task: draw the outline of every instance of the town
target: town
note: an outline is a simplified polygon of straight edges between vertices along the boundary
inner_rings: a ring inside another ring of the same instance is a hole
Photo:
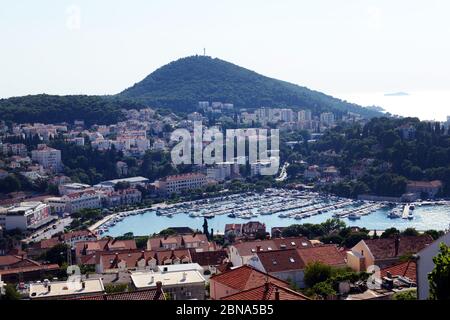
[[[1,122],[0,198],[0,282],[4,297],[19,299],[152,300],[285,300],[340,299],[344,300],[430,298],[430,287],[427,275],[433,268],[432,258],[439,254],[439,243],[450,243],[448,229],[434,230],[397,229],[373,230],[355,225],[355,221],[378,210],[388,210],[385,219],[399,218],[414,219],[415,207],[450,206],[446,199],[447,181],[425,178],[425,173],[434,179],[433,172],[421,172],[410,163],[406,175],[417,179],[398,182],[380,181],[382,189],[393,188],[391,193],[378,193],[367,180],[367,174],[377,168],[385,176],[396,163],[360,155],[346,173],[338,162],[337,147],[321,148],[328,141],[342,135],[339,130],[344,126],[348,139],[352,129],[377,126],[377,122],[352,113],[338,114],[327,112],[313,115],[311,111],[282,108],[261,108],[253,110],[235,110],[232,103],[198,102],[198,111],[183,116],[151,108],[122,110],[123,121],[107,125],[87,124],[83,120],[54,124]],[[281,167],[276,176],[261,175],[268,162],[259,161],[248,163],[237,160],[216,163],[174,166],[170,162],[170,151],[177,142],[170,139],[172,130],[183,128],[193,135],[194,122],[207,121],[220,131],[236,127],[278,128],[281,133],[280,151]],[[191,217],[204,219],[202,229],[171,226],[145,235],[134,235],[132,230],[120,236],[108,236],[109,229],[131,216],[144,215],[151,211],[156,214],[155,219],[187,214]],[[406,142],[427,129],[447,137],[450,117],[447,122],[424,125],[413,119],[393,119],[395,138]],[[276,214],[283,219],[294,219],[290,225],[268,227],[254,218]],[[219,231],[208,226],[208,220],[220,215],[251,221],[225,224]],[[334,217],[317,224],[306,223],[299,225],[293,222],[332,211]],[[307,158],[300,156],[306,147],[312,154]],[[372,274],[374,265],[381,272]]]

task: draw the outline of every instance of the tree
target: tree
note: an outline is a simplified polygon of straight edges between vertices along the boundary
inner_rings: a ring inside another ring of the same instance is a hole
[[[444,232],[442,231],[432,230],[428,230],[423,233],[429,235],[434,239],[432,240],[436,240],[444,234]]]
[[[105,291],[107,294],[116,293],[126,292],[128,288],[128,285],[125,283],[109,283],[105,285]]]
[[[331,267],[320,262],[314,262],[307,265],[304,272],[304,280],[305,284],[309,287],[313,287],[317,284],[324,281],[328,280],[331,277],[332,273],[332,269]]]
[[[394,227],[386,229],[381,235],[380,238],[384,239],[385,238],[390,238],[396,235],[399,235],[400,233],[400,231]]]
[[[2,296],[2,300],[10,301],[13,300],[20,300],[21,298],[21,297],[20,293],[16,290],[15,286],[11,284],[7,284],[4,288],[4,295]]]
[[[430,299],[435,300],[450,300],[450,247],[444,243],[440,243],[440,249],[439,254],[435,257],[433,259],[435,266],[432,272],[428,276],[429,283],[430,287]]]
[[[316,284],[312,287],[312,291],[317,295],[320,296],[325,299],[330,296],[333,296],[337,294],[333,287],[329,282],[325,281],[326,282],[321,282]]]
[[[354,246],[362,240],[365,240],[369,238],[368,234],[364,232],[355,232],[355,233],[348,234],[350,235],[343,241],[342,245],[347,248],[350,248]]]
[[[408,228],[404,230],[401,234],[403,236],[418,236],[419,234],[419,232],[414,228]]]
[[[61,266],[62,264],[67,262],[67,250],[70,250],[70,248],[67,244],[60,243],[50,249],[41,255],[40,260],[48,261],[49,263],[53,263],[57,264]]]
[[[413,290],[409,290],[396,293],[392,296],[392,300],[417,300],[417,290],[415,289],[411,289]]]
[[[8,175],[8,176],[0,180],[0,193],[8,193],[17,191],[21,190],[21,184],[18,178],[14,175]]]

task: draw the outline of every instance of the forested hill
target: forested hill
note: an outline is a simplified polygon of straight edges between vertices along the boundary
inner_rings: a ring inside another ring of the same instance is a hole
[[[290,83],[270,78],[249,70],[219,59],[206,56],[190,56],[170,63],[158,69],[141,81],[119,94],[120,97],[132,98],[148,104],[182,111],[195,108],[199,101],[218,101],[234,103],[236,108],[273,107],[291,107],[308,108],[315,112],[328,111],[355,112],[367,117],[378,116],[382,113],[343,101],[313,90]]]
[[[72,122],[75,120],[83,120],[88,124],[109,124],[114,123],[121,119],[121,108],[129,109],[132,108],[142,108],[144,105],[131,101],[105,96],[70,95],[66,96],[39,94],[41,95],[31,95],[6,99],[0,99],[0,120],[12,121],[20,123],[31,122],[53,123],[64,122]]]
[[[189,112],[195,110],[199,101],[219,101],[233,103],[236,108],[276,107],[305,108],[312,110],[315,114],[325,111],[333,111],[339,113],[355,112],[369,118],[383,115],[379,111],[349,103],[310,89],[286,82],[266,77],[249,70],[219,59],[205,56],[192,56],[172,62],[156,70],[140,82],[116,95],[106,96],[70,95],[65,96],[49,95],[44,94],[0,99],[0,120],[19,122],[42,122],[47,123],[80,120],[84,120],[88,123],[108,124],[117,121],[121,114],[120,109],[139,108],[146,106],[157,108],[166,108],[178,112]]]

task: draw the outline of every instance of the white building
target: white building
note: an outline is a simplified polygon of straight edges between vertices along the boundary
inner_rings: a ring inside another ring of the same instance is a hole
[[[198,173],[189,173],[187,174],[168,176],[161,180],[157,181],[156,185],[158,189],[162,192],[167,194],[176,193],[189,190],[201,188],[207,185],[207,178],[204,174]]]
[[[335,117],[333,113],[329,112],[325,113],[321,113],[320,118],[321,123],[328,126],[334,124],[335,120]]]
[[[269,159],[265,160],[259,160],[256,162],[250,164],[251,172],[251,174],[252,176],[261,175],[264,169],[265,169],[271,168],[272,164],[272,161]],[[277,171],[278,173],[278,169],[277,167]]]
[[[113,188],[119,183],[128,183],[131,187],[135,187],[140,186],[144,187],[150,182],[149,179],[140,176],[136,176],[136,177],[117,179],[106,181],[100,182],[99,184],[95,185],[95,187],[100,188]]]
[[[97,209],[102,207],[101,198],[101,193],[94,190],[90,189],[84,191],[72,193],[61,197],[61,200],[65,202],[65,212],[72,213],[79,211],[83,209]]]
[[[220,162],[222,163],[218,163],[212,167],[208,168],[207,169],[207,178],[209,179],[213,179],[220,182],[225,180],[231,177],[232,173],[235,173],[235,167],[236,165],[232,162]]]
[[[293,122],[294,120],[294,113],[292,109],[281,109],[280,114],[281,120],[285,122]]]
[[[69,194],[83,191],[92,187],[92,186],[86,184],[76,183],[67,183],[59,186],[58,189],[60,195],[65,195]]]
[[[450,232],[447,233],[420,251],[416,255],[417,290],[418,300],[427,300],[429,297],[430,286],[429,288],[428,274],[434,269],[435,265],[432,259],[439,254],[440,244],[444,243],[448,246],[450,246]]]
[[[132,272],[131,275],[132,284],[137,290],[150,289],[156,289],[158,283],[161,283],[165,293],[169,294],[173,300],[188,300],[193,299],[200,300],[204,300],[205,296],[205,288],[206,280],[200,272],[196,270],[186,270],[182,271],[160,272],[144,271],[146,272]]]
[[[62,168],[61,155],[61,151],[51,148],[44,144],[40,144],[37,149],[32,151],[32,160],[37,162],[42,165],[45,169],[50,170],[54,172],[59,172]]]
[[[36,226],[45,221],[50,217],[49,212],[49,206],[41,202],[23,202],[18,205],[9,208],[0,212],[4,216],[0,220],[3,223],[6,230],[11,230],[15,229],[26,230],[32,227]]]
[[[309,110],[300,110],[298,113],[298,121],[312,121],[312,112]]]
[[[102,293],[106,290],[105,289],[102,281],[99,277],[99,279],[89,279],[73,281],[61,281],[37,283],[31,283],[29,290],[29,297],[31,300],[60,299],[65,299],[65,298]]]

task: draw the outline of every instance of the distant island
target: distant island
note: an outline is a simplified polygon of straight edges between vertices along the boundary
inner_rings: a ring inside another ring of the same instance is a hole
[[[393,93],[388,93],[384,94],[384,96],[389,97],[395,97],[408,96],[411,94],[404,92],[395,92]]]

